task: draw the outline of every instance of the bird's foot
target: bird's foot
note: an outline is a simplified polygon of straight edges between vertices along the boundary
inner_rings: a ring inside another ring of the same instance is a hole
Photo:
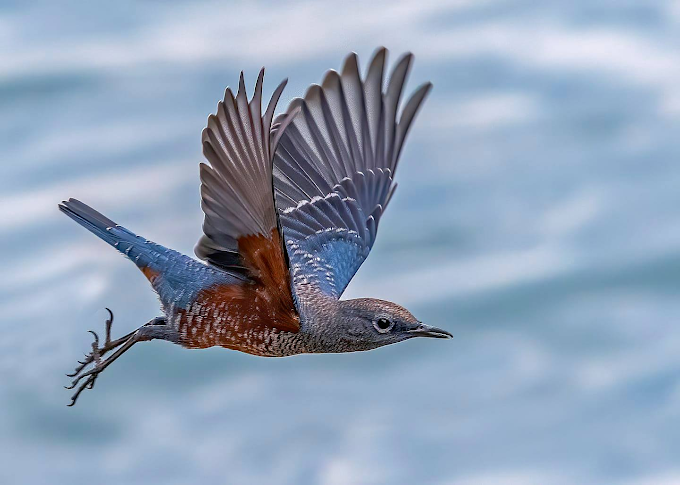
[[[76,377],[85,367],[93,362],[99,363],[102,356],[111,350],[123,344],[134,332],[128,334],[120,338],[113,341],[111,339],[111,329],[114,318],[112,311],[108,308],[106,309],[110,316],[105,323],[105,341],[103,346],[99,348],[99,337],[97,333],[93,331],[88,331],[94,336],[94,340],[92,344],[92,351],[88,354],[85,355],[85,359],[81,361],[79,359],[78,365],[73,373],[66,375],[69,377]]]
[[[106,309],[110,315],[105,324],[105,342],[100,348],[99,343],[99,337],[97,333],[93,331],[89,331],[93,336],[92,351],[85,355],[85,359],[78,362],[79,364],[73,373],[66,375],[74,378],[70,386],[64,386],[68,389],[73,389],[82,379],[86,378],[84,382],[79,386],[76,392],[72,397],[69,406],[73,406],[81,392],[85,389],[92,389],[99,374],[117,355],[112,356],[104,361],[102,361],[102,357],[110,351],[119,347],[132,339],[135,333],[134,331],[116,340],[111,340],[111,329],[114,317],[112,311],[106,307]],[[83,372],[86,367],[94,362],[94,365],[89,371]]]

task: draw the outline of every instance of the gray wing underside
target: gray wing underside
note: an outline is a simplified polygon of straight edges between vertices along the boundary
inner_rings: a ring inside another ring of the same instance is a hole
[[[248,101],[242,72],[240,77],[238,91],[235,97],[230,88],[226,89],[224,99],[218,103],[216,114],[209,116],[207,125],[202,134],[203,152],[209,164],[200,163],[201,193],[201,205],[205,215],[203,226],[204,234],[195,246],[195,253],[199,258],[232,272],[244,272],[238,250],[238,239],[243,236],[259,234],[269,237],[272,230],[278,226],[274,202],[272,171],[272,160],[278,137],[290,116],[279,117],[272,128],[272,123],[275,107],[287,81],[283,81],[275,90],[263,116],[262,113],[262,89],[264,69],[259,74],[252,99]]]
[[[384,89],[386,49],[378,50],[371,61],[365,79],[361,79],[356,53],[348,56],[340,74],[333,70],[327,72],[321,85],[312,85],[303,98],[293,99],[286,113],[299,111],[282,135],[274,156],[274,177],[275,195],[290,260],[294,285],[312,279],[324,292],[339,297],[367,256],[375,240],[378,223],[396,187],[393,178],[407,133],[418,110],[431,87],[430,82],[420,86],[405,104],[398,119],[399,103],[413,58],[411,54],[404,55],[396,64]]]

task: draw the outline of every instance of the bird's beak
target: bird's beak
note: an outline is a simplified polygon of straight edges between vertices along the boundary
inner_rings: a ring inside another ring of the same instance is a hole
[[[424,324],[421,323],[418,327],[414,329],[409,331],[411,335],[419,337],[444,338],[451,338],[454,336],[450,333],[442,329]]]

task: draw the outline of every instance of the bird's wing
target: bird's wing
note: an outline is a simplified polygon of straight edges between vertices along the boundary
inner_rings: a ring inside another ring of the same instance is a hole
[[[327,72],[321,85],[312,85],[303,98],[293,99],[286,114],[298,112],[281,136],[274,158],[274,180],[276,199],[289,256],[294,284],[313,283],[327,294],[339,297],[367,256],[375,240],[378,223],[396,187],[393,178],[407,133],[416,113],[431,87],[430,82],[420,86],[405,104],[398,119],[399,103],[413,58],[412,54],[405,54],[394,67],[384,89],[386,49],[382,48],[373,56],[364,80],[360,76],[356,54],[348,55],[340,74],[333,70]]]
[[[263,116],[261,99],[264,69],[259,74],[252,99],[248,101],[242,72],[236,97],[228,87],[223,100],[218,103],[216,114],[209,116],[207,125],[202,134],[203,152],[209,164],[200,163],[201,193],[201,206],[204,212],[203,234],[195,248],[196,255],[205,261],[245,280],[259,284],[279,301],[271,301],[272,305],[293,306],[286,250],[281,238],[273,191],[272,159],[279,136],[288,121],[293,119],[294,113],[281,117],[272,125],[275,107],[287,81],[283,81],[274,92]],[[298,323],[289,325],[274,322],[276,326],[295,331],[300,328]]]

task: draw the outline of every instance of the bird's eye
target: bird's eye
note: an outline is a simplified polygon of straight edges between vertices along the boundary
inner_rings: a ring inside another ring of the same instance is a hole
[[[381,318],[373,322],[374,326],[378,332],[383,333],[387,332],[388,331],[392,328],[393,324],[391,321],[385,318]]]

